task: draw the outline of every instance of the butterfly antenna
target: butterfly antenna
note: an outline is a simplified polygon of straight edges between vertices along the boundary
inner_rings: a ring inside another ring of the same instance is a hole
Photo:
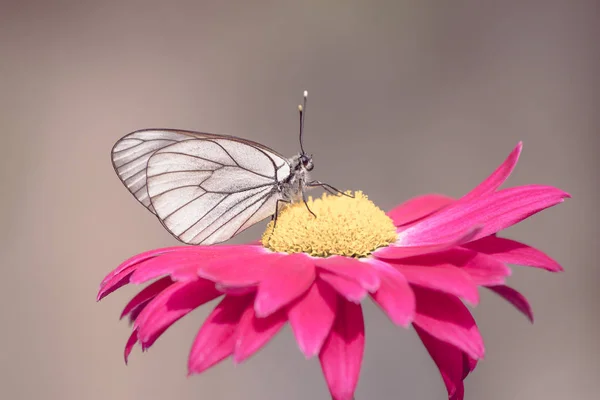
[[[300,125],[300,131],[299,136],[301,151],[302,154],[306,154],[305,153],[303,146],[303,135],[304,129],[307,100],[307,91],[305,90],[303,94],[303,105],[299,105],[298,107],[299,111]]]

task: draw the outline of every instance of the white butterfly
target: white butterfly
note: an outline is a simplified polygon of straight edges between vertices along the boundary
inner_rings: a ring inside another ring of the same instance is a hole
[[[231,136],[170,129],[152,129],[133,132],[120,139],[112,149],[112,162],[117,175],[137,200],[155,214],[167,230],[180,241],[189,244],[208,245],[225,241],[258,222],[270,216],[276,217],[279,204],[302,200],[306,202],[305,191],[307,187],[320,186],[330,191],[339,191],[329,185],[316,181],[309,181],[309,173],[313,168],[312,157],[303,152],[302,137],[307,93],[304,91],[304,108],[300,105],[300,153],[289,159],[258,143]]]

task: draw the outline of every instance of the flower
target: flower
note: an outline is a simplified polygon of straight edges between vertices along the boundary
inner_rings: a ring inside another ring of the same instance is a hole
[[[479,302],[478,286],[484,287],[504,298],[533,321],[531,308],[525,297],[504,283],[511,271],[506,264],[528,266],[555,272],[563,270],[559,264],[541,251],[519,242],[497,236],[499,232],[540,211],[564,201],[568,194],[552,186],[530,185],[498,190],[516,166],[522,147],[520,142],[510,155],[486,180],[460,199],[434,194],[415,197],[385,214],[359,191],[352,197],[324,195],[321,199],[309,199],[308,206],[316,218],[300,202],[282,210],[275,225],[269,224],[260,242],[245,245],[181,246],[153,250],[128,259],[102,281],[98,300],[128,283],[140,284],[153,281],[125,306],[121,317],[128,316],[134,328],[124,350],[125,362],[138,341],[144,350],[149,348],[169,326],[196,308],[216,298],[222,299],[202,325],[191,348],[188,365],[190,375],[200,373],[231,355],[235,363],[243,362],[266,344],[288,321],[301,351],[307,358],[318,356],[332,397],[336,400],[352,400],[358,382],[365,341],[361,302],[369,295],[394,324],[403,327],[412,325],[440,371],[450,399],[463,400],[463,381],[484,355],[484,344],[475,321],[463,301],[474,306]]]

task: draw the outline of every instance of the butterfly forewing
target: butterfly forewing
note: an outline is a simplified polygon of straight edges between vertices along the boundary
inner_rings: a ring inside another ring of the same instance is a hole
[[[160,219],[163,225],[178,239],[188,244],[212,244],[224,241],[274,213],[278,196],[277,183],[290,175],[290,166],[286,159],[272,150],[257,143],[233,137],[186,131],[162,130],[147,130],[132,133],[119,141],[113,149],[113,164],[118,175],[133,195]]]

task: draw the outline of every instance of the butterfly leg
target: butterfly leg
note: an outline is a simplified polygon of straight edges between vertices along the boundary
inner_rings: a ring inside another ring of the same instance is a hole
[[[274,221],[273,228],[273,232],[274,232],[276,224],[279,211],[279,206],[280,202],[283,203],[290,203],[290,201],[289,200],[281,199],[277,199],[276,204],[276,210],[274,214],[271,219]]]
[[[321,182],[317,180],[313,180],[315,181],[308,182],[307,185],[309,187],[321,187],[327,191],[332,194],[336,193],[341,194],[348,197],[354,198],[355,196],[352,194],[348,194],[336,188],[329,184]]]
[[[316,185],[310,185],[310,183],[306,185],[308,186],[306,187],[321,187],[330,194],[334,195],[338,193],[334,191],[326,186]]]
[[[303,201],[307,209],[315,218],[317,217],[315,213],[309,208],[307,201],[306,192],[303,188],[302,193],[302,195]]]

